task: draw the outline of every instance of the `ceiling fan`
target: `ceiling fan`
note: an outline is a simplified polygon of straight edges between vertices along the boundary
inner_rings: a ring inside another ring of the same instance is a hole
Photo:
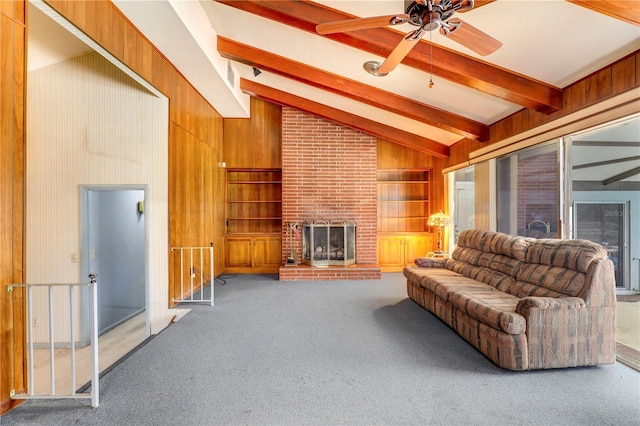
[[[397,25],[408,23],[419,28],[406,34],[382,64],[376,61],[369,61],[364,64],[365,71],[377,76],[385,76],[397,66],[408,54],[425,33],[439,29],[440,33],[475,52],[482,56],[490,55],[502,46],[501,42],[469,24],[457,18],[452,18],[456,12],[466,12],[474,8],[474,0],[405,0],[405,13],[401,14],[363,18],[356,18],[347,20],[323,23],[316,26],[317,33],[323,35],[328,34]],[[483,5],[489,2],[481,1]]]

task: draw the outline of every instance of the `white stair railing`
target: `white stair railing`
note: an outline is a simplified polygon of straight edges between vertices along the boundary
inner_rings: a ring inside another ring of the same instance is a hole
[[[70,398],[77,399],[90,398],[92,407],[99,407],[99,375],[98,352],[98,329],[97,288],[96,273],[89,274],[90,283],[52,284],[12,284],[7,287],[8,292],[13,292],[13,288],[26,288],[27,298],[27,319],[28,377],[27,394],[11,392],[11,399],[59,399]],[[55,349],[56,343],[54,313],[54,288],[64,288],[68,288],[69,299],[70,355],[70,387],[69,392],[57,392],[56,387],[55,360]],[[84,287],[89,288],[89,315],[91,347],[91,391],[87,393],[76,393],[76,346],[75,342],[76,326],[76,293],[74,289]],[[50,380],[49,392],[36,393],[34,381],[34,316],[33,307],[34,289],[40,289],[47,288],[48,314],[48,342],[45,343],[49,348]]]
[[[214,261],[213,242],[207,247],[172,247],[170,251],[179,253],[180,271],[180,293],[179,298],[172,298],[172,301],[178,303],[208,303],[214,307],[214,284],[215,280],[214,271]],[[208,282],[210,285],[210,294],[208,298],[205,297],[204,288]],[[184,280],[188,276],[188,283]],[[207,259],[209,264],[207,269]]]

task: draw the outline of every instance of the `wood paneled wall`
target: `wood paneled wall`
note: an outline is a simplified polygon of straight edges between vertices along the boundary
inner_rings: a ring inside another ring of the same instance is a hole
[[[250,118],[244,119],[224,119],[224,159],[227,168],[253,168],[278,169],[282,167],[281,150],[281,139],[282,115],[281,106],[252,97],[250,107]]]
[[[482,143],[474,140],[466,139],[453,145],[450,150],[450,155],[445,167],[451,167],[467,162],[469,153],[553,121],[580,110],[640,86],[640,50],[639,50],[613,63],[567,87],[563,91],[563,108],[555,113],[548,115],[528,109],[523,109],[495,123],[490,126],[490,137],[488,142]]]
[[[24,95],[26,18],[26,3],[22,1],[0,1],[0,414],[13,406],[15,402],[9,399],[9,393],[14,388],[18,392],[24,389],[26,381],[24,359],[24,292],[16,288],[11,294],[7,290],[7,285],[13,283],[22,283],[24,279],[24,244],[23,240],[24,188],[24,109],[25,99]]]

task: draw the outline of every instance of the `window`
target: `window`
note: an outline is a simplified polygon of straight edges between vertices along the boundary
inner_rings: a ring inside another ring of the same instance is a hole
[[[520,151],[497,160],[496,165],[496,178],[497,230],[512,235],[530,236],[536,238],[557,238],[560,209],[560,171],[558,157],[558,144],[553,142]]]
[[[475,228],[475,166],[470,166],[451,173],[453,182],[450,204],[452,207],[451,214],[453,222],[453,238],[454,244],[457,243],[457,239],[460,232],[466,229],[470,229]]]

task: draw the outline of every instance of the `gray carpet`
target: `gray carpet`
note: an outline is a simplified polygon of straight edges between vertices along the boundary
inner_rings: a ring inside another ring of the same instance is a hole
[[[193,311],[152,339],[101,378],[101,406],[91,410],[88,400],[28,401],[0,418],[1,425],[245,425],[529,425],[640,425],[640,373],[622,365],[515,373],[497,368],[439,320],[407,298],[404,279],[400,273],[386,273],[381,281],[279,282],[272,276],[239,276],[228,278],[225,286],[216,285],[216,306],[192,305]]]

